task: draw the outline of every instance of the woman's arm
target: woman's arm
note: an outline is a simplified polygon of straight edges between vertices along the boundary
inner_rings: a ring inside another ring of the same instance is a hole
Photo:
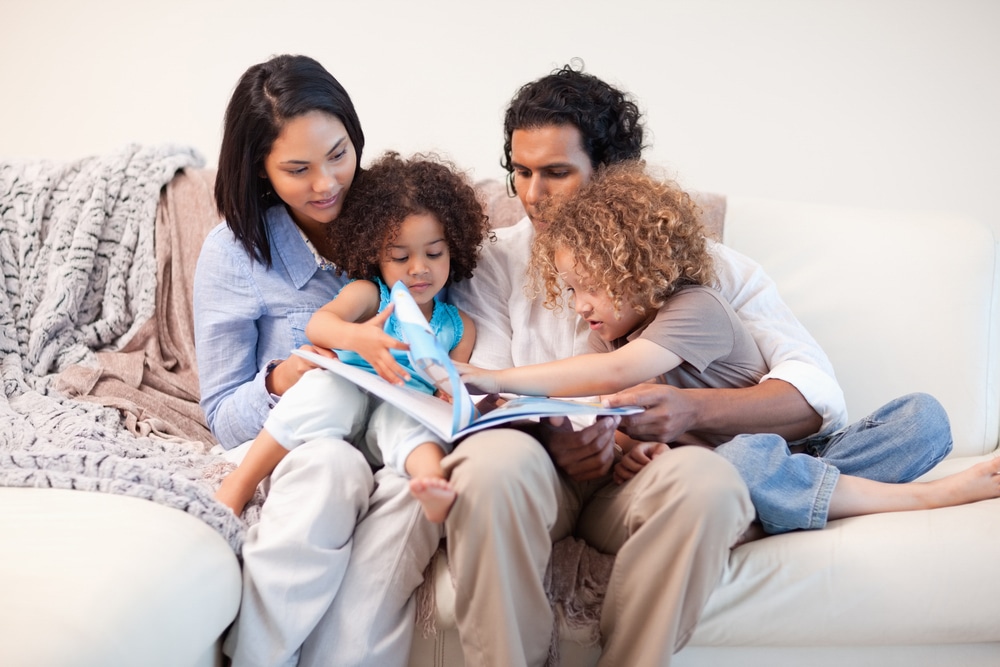
[[[251,277],[248,260],[226,245],[223,237],[227,232],[223,226],[209,234],[199,256],[193,287],[193,309],[195,338],[202,406],[208,425],[224,448],[234,447],[255,437],[267,417],[272,401],[264,382],[265,369],[260,367],[256,358],[258,342],[257,321],[264,313],[264,304]]]

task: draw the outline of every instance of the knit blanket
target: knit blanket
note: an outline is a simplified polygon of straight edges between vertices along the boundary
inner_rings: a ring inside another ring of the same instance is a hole
[[[56,378],[65,371],[100,367],[100,355],[128,348],[154,315],[157,295],[155,222],[161,190],[181,168],[200,166],[204,160],[191,148],[172,146],[151,147],[132,145],[112,154],[63,163],[44,161],[0,161],[0,258],[5,288],[0,291],[0,459],[0,486],[78,489],[141,497],[188,512],[214,528],[239,553],[246,525],[213,498],[215,487],[229,465],[208,452],[209,442],[162,434],[143,435],[128,427],[121,411],[98,402],[73,399],[57,389]]]

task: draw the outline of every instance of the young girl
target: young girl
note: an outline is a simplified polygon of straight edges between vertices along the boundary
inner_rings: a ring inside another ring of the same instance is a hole
[[[712,265],[695,207],[686,193],[645,173],[640,164],[626,164],[606,170],[572,197],[543,209],[530,264],[536,290],[543,291],[547,307],[559,308],[564,290],[574,311],[589,324],[594,352],[550,363],[487,372],[463,364],[463,381],[486,393],[508,392],[560,396],[586,396],[613,393],[650,380],[686,388],[744,387],[757,383],[767,370],[757,346],[727,302],[712,289]],[[860,472],[884,463],[871,461],[872,429],[852,427],[825,439],[822,447],[811,447],[809,454],[792,454],[783,439],[771,434],[744,435],[728,442],[710,433],[689,433],[670,445],[699,444],[711,446],[736,466],[747,484],[765,531],[770,532],[822,527],[828,519],[858,514],[957,504],[1000,496],[999,459],[932,483],[910,485],[885,483],[839,473],[841,467]],[[613,470],[617,482],[629,480],[654,458],[668,451],[667,443],[635,442],[619,434],[618,443],[624,454]],[[898,481],[911,481],[938,463],[950,450],[950,442],[938,452],[898,452]]]
[[[433,390],[410,368],[396,319],[391,314],[388,285],[403,281],[434,331],[456,361],[468,361],[475,341],[475,324],[455,307],[434,299],[449,282],[471,277],[480,245],[488,233],[486,217],[472,187],[444,163],[424,155],[405,160],[389,152],[356,178],[350,201],[344,207],[339,224],[327,230],[336,266],[355,280],[344,287],[335,299],[316,312],[305,329],[313,345],[335,350],[342,361],[362,365],[393,383],[405,383],[432,394]],[[370,463],[387,465],[411,476],[410,488],[429,520],[443,523],[456,494],[445,479],[440,460],[448,451],[444,442],[390,404],[378,402],[349,382],[321,369],[307,372],[273,409],[241,465],[224,480],[217,497],[239,513],[258,485],[287,453],[304,442],[325,438],[347,439],[365,447]]]

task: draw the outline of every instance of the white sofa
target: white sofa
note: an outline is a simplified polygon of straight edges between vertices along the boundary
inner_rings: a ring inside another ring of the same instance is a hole
[[[931,392],[941,400],[953,421],[954,451],[930,476],[944,474],[996,454],[1000,411],[1000,336],[996,328],[1000,296],[997,245],[990,231],[976,222],[944,214],[913,214],[730,198],[725,220],[725,242],[762,262],[793,309],[830,354],[854,419],[894,396],[913,391]],[[948,509],[865,517],[833,522],[826,530],[771,537],[736,548],[692,640],[674,659],[677,666],[1000,665],[1000,583],[990,576],[1000,559],[1000,500]],[[123,666],[204,667],[220,664],[219,639],[238,610],[240,583],[238,562],[225,538],[191,515],[134,497],[56,489],[0,488],[0,629],[0,665],[106,667]],[[437,599],[436,634],[425,637],[418,627],[410,665],[462,665],[454,617],[454,598],[444,559],[438,559],[432,584]],[[560,648],[563,666],[593,665],[599,652],[565,632]]]

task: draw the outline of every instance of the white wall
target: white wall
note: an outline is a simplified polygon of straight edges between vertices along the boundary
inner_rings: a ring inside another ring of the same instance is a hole
[[[287,3],[237,0],[0,0],[0,157],[71,159],[108,151],[129,141],[194,144],[215,164],[224,107],[235,81],[247,66],[280,51],[314,55],[343,82],[356,102],[368,140],[367,159],[384,149],[444,151],[478,178],[500,176],[501,112],[517,86],[579,56],[589,71],[629,89],[639,98],[654,136],[649,159],[668,166],[686,186],[726,193],[879,207],[951,210],[979,218],[1000,229],[1000,1],[970,0],[509,0],[488,3],[471,0],[300,0]]]

